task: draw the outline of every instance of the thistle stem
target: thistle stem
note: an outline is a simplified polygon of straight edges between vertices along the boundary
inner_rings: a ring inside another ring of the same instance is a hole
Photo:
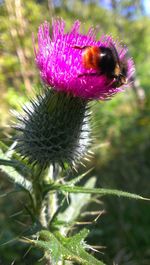
[[[54,193],[49,194],[51,193],[48,194],[47,207],[47,216],[48,222],[49,222],[57,210],[58,205],[57,204],[57,195],[58,194]],[[53,165],[51,165],[49,169],[48,175],[48,179],[50,182],[54,182],[55,176],[56,174],[55,169]],[[57,176],[56,177],[57,179]]]
[[[43,199],[42,192],[42,186],[41,181],[42,177],[40,173],[40,176],[37,176],[37,180],[36,178],[33,182],[33,195],[35,199],[35,215],[36,217],[43,227],[47,227],[46,217],[45,210],[45,200]]]
[[[46,202],[47,214],[47,228],[48,226],[48,225],[53,216],[57,210],[58,205],[57,204],[57,194],[55,193],[48,193]],[[46,179],[49,183],[54,182],[55,177],[57,180],[58,176],[54,176],[56,175],[55,169],[53,165],[50,165],[47,176],[45,177],[48,179]],[[46,259],[46,265],[53,265],[53,261],[52,263],[51,258],[49,255],[47,255],[45,261]],[[61,263],[57,264],[59,265],[63,264]]]
[[[43,184],[43,180],[48,181],[46,182],[50,183],[53,181],[54,177],[54,171],[53,166],[50,166],[49,171],[48,169],[48,174],[45,174],[45,171],[41,170],[42,171],[37,170],[36,178],[33,181],[33,193],[35,200],[35,213],[36,217],[40,223],[43,227],[48,228],[49,222],[57,209],[57,198],[56,194],[51,194],[49,193],[46,198],[44,197],[43,196],[43,189],[42,191]],[[45,265],[53,265],[53,264],[51,260],[51,256],[49,254],[45,253]]]

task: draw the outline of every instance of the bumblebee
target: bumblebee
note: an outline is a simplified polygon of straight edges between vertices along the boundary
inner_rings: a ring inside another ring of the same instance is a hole
[[[127,64],[127,59],[125,58],[122,60],[119,59],[119,56],[117,51],[114,45],[112,44],[111,43],[109,47],[99,46],[101,47],[93,46],[84,46],[82,47],[78,46],[74,46],[75,49],[78,49],[83,50],[82,57],[82,61],[84,68],[96,70],[96,73],[92,73],[87,75],[105,75],[109,78],[114,80],[113,84],[115,87],[119,87],[127,83],[127,73],[128,69]]]

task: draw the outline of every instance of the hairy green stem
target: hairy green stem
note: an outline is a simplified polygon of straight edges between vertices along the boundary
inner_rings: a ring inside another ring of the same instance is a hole
[[[57,210],[57,196],[56,192],[54,193],[48,193],[46,202],[47,206],[46,204],[47,212],[47,227],[49,223],[53,216]],[[47,176],[46,175],[46,179],[49,183],[54,182],[55,174],[55,170],[53,166],[54,165],[50,165]],[[46,259],[46,265],[54,265],[52,261],[51,262],[51,258],[50,255],[47,255],[45,261]],[[62,265],[62,263],[57,264],[60,265]]]
[[[48,222],[49,222],[57,210],[58,205],[57,204],[57,196],[56,192],[54,193],[49,193],[48,195],[47,206]],[[51,165],[48,172],[48,181],[53,182],[54,182],[54,180],[55,170],[53,166]]]
[[[33,193],[35,208],[35,215],[36,217],[43,227],[47,227],[45,212],[45,204],[42,194],[43,193],[42,190],[42,186],[41,181],[39,176],[37,176],[37,180],[36,178],[33,182]]]

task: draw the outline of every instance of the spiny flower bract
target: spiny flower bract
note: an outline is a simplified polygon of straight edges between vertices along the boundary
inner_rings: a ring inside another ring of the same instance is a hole
[[[18,124],[15,126],[18,132],[16,138],[18,143],[17,144],[16,149],[21,153],[22,157],[28,158],[29,162],[34,164],[38,164],[42,167],[46,167],[52,164],[58,164],[63,167],[66,163],[72,167],[86,154],[90,141],[90,137],[89,118],[87,102],[85,100],[75,97],[66,95],[64,92],[58,92],[51,89],[46,89],[43,93],[37,96],[36,99],[32,100],[28,106],[24,107],[24,115],[18,115]]]

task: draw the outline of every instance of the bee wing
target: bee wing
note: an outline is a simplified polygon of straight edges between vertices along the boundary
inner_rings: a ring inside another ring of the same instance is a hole
[[[111,47],[111,49],[114,55],[119,66],[120,68],[120,61],[119,56],[117,50],[115,46],[111,41],[109,44]]]

